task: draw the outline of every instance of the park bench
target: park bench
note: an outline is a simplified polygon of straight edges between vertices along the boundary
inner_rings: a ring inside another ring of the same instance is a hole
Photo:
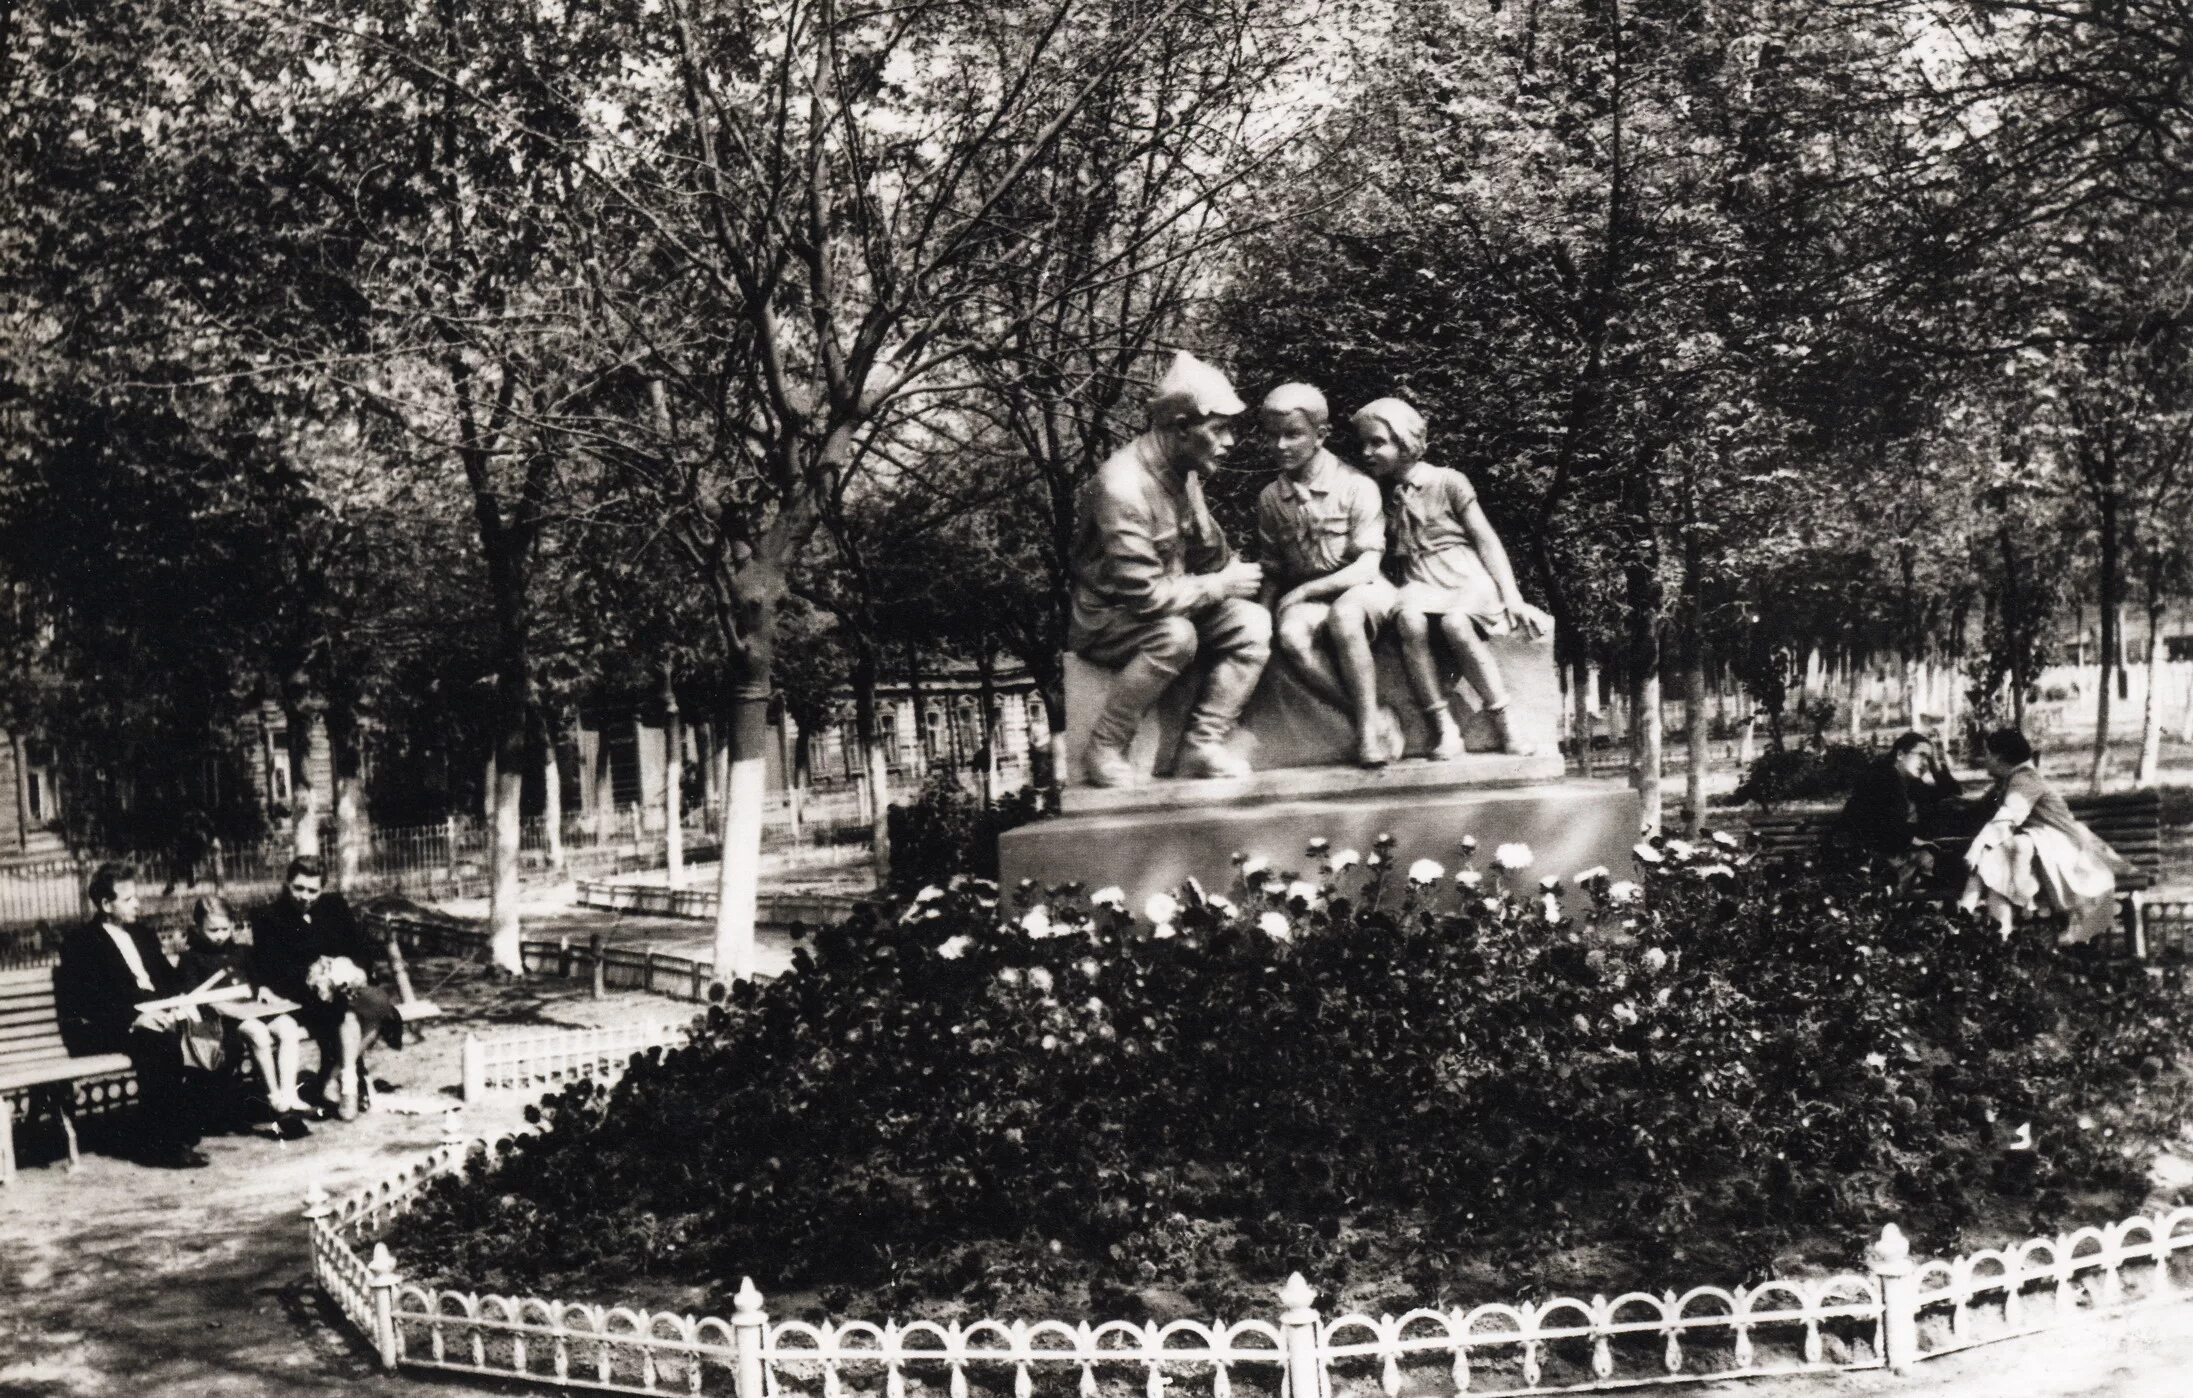
[[[2114,849],[2129,866],[2117,878],[2121,923],[2131,952],[2142,959],[2147,954],[2144,895],[2159,882],[2163,855],[2161,796],[2154,788],[2098,795],[2076,795],[2065,798],[2072,814]],[[1746,822],[1768,860],[1788,860],[1818,851],[1841,810],[1840,806],[1785,808],[1748,815]]]
[[[53,983],[54,967],[46,966],[0,973],[0,1187],[11,1183],[16,1173],[14,1123],[20,1101],[26,1121],[34,1118],[42,1107],[52,1110],[63,1125],[71,1168],[80,1161],[74,1118],[79,1084],[90,1089],[94,1102],[119,1102],[133,1087],[130,1061],[124,1053],[71,1056],[61,1040]]]

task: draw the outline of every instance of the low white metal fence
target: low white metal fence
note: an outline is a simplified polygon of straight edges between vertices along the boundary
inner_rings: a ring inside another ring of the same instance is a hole
[[[342,1315],[373,1347],[384,1367],[458,1372],[566,1389],[765,1398],[906,1397],[909,1380],[943,1385],[951,1398],[968,1398],[973,1390],[1032,1398],[1038,1385],[1070,1378],[1079,1398],[1141,1389],[1147,1398],[1194,1391],[1230,1398],[1238,1385],[1288,1398],[1331,1398],[1338,1389],[1516,1395],[1587,1392],[1698,1381],[1891,1369],[2089,1317],[2193,1298],[2193,1237],[2193,1207],[1938,1261],[1916,1263],[1896,1226],[1885,1227],[1862,1273],[1688,1290],[1324,1317],[1299,1273],[1279,1291],[1276,1319],[1201,1321],[769,1321],[761,1294],[746,1280],[728,1319],[584,1302],[486,1294],[407,1283],[385,1245],[366,1241],[438,1174],[491,1166],[519,1136],[442,1146],[388,1179],[335,1201],[316,1190],[306,1203],[314,1275]],[[477,1056],[482,1087],[531,1087],[622,1068],[618,1056],[676,1043],[684,1027],[664,1025],[532,1034],[466,1050],[468,1097]]]

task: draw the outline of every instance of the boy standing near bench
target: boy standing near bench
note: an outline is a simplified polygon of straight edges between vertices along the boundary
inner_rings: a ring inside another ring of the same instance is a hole
[[[1260,406],[1260,423],[1281,473],[1257,497],[1256,516],[1264,556],[1269,562],[1264,599],[1273,612],[1277,648],[1295,674],[1320,698],[1349,714],[1356,730],[1360,765],[1376,768],[1401,755],[1399,724],[1378,705],[1372,641],[1393,612],[1396,591],[1380,572],[1387,529],[1378,485],[1325,449],[1330,410],[1320,389],[1294,382],[1273,389]]]
[[[180,994],[189,989],[164,954],[156,934],[135,924],[141,907],[133,870],[127,864],[103,863],[95,870],[86,893],[95,910],[91,921],[71,931],[64,940],[54,984],[58,1024],[64,1045],[72,1055],[127,1053],[138,1083],[142,1163],[165,1168],[202,1168],[210,1161],[196,1149],[199,1133],[184,1102],[185,1070],[176,1011],[138,1009],[139,1004]]]

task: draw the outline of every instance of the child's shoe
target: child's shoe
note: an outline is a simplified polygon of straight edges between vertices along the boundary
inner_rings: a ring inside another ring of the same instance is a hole
[[[1427,754],[1429,760],[1444,761],[1463,755],[1466,749],[1463,737],[1450,707],[1446,702],[1440,701],[1425,707],[1425,715],[1432,728],[1433,743]]]

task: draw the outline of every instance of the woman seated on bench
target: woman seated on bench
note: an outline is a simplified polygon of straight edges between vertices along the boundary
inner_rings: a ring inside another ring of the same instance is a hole
[[[308,1035],[291,1014],[235,1019],[219,1016],[210,1007],[203,1012],[223,1024],[231,1053],[239,1043],[248,1048],[265,1088],[266,1107],[283,1139],[297,1139],[310,1134],[303,1118],[309,1113],[297,1092],[302,1043]],[[216,895],[197,898],[187,944],[180,961],[183,982],[192,986],[201,985],[217,973],[225,973],[229,983],[258,987],[261,983],[254,973],[252,945],[235,941],[236,920],[227,903]]]
[[[2115,904],[2116,867],[2122,862],[2110,847],[2072,815],[2063,797],[2038,774],[2031,745],[2017,729],[1999,729],[1985,738],[1984,766],[1995,781],[1993,814],[1965,855],[1970,872],[1959,906],[1970,912],[1985,903],[1988,916],[2007,940],[2017,911],[2062,913],[2067,922],[2058,939],[2061,944],[2085,943],[2109,928]]]

